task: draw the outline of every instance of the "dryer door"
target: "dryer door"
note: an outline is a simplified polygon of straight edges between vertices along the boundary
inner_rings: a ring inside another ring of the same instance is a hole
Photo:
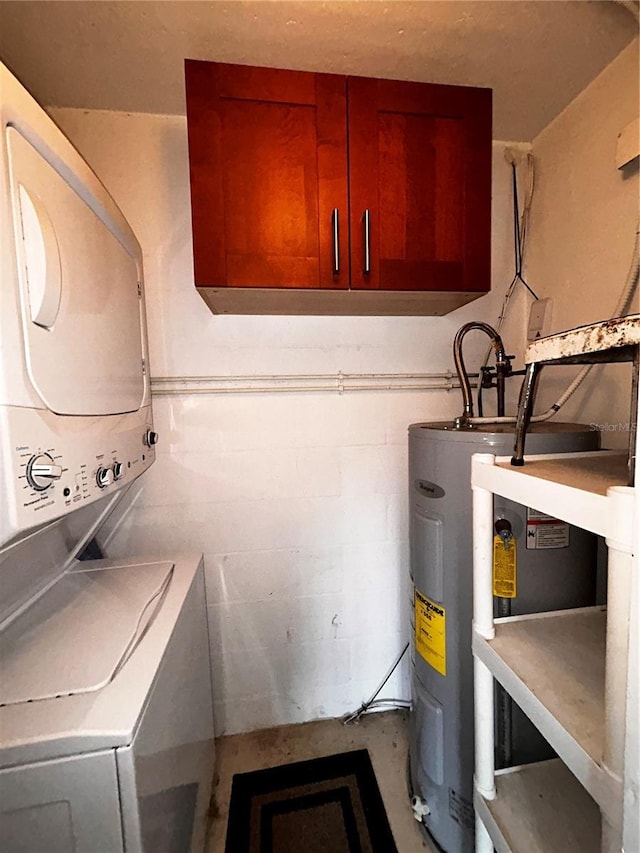
[[[14,127],[7,128],[7,136],[26,363],[31,383],[47,409],[62,415],[102,415],[137,411],[145,393],[144,338],[141,295],[141,266],[139,246],[118,227],[99,198],[95,197],[66,164],[50,153],[46,157]]]

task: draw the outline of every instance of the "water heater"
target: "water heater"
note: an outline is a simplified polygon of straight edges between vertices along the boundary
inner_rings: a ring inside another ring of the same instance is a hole
[[[473,672],[471,646],[472,597],[472,495],[470,485],[471,454],[479,452],[510,456],[513,446],[513,428],[508,426],[456,430],[451,423],[419,423],[409,427],[409,487],[412,599],[412,708],[410,722],[410,778],[416,814],[433,840],[447,853],[471,853],[474,846],[474,818],[472,798],[474,751],[473,720]],[[494,503],[497,543],[500,530],[507,539],[504,582],[511,597],[496,599],[501,604],[508,602],[513,615],[591,605],[596,599],[596,537],[528,508],[497,497]],[[517,707],[507,706],[497,697],[496,707],[502,709],[499,735],[509,764],[518,764],[550,757],[549,748]],[[527,453],[554,453],[595,450],[599,445],[599,434],[584,425],[556,423],[534,425],[527,437]]]

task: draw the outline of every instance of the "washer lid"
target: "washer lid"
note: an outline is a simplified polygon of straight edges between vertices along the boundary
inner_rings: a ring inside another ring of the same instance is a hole
[[[0,705],[11,705],[98,691],[113,679],[132,653],[157,614],[172,576],[173,563],[163,562],[112,568],[79,568],[66,574],[39,600],[0,634]]]

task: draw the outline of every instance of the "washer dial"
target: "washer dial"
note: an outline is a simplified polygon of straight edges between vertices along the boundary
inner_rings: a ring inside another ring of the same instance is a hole
[[[145,432],[143,439],[144,444],[149,447],[152,447],[157,444],[158,440],[158,433],[150,429]]]
[[[38,491],[43,491],[47,489],[52,485],[53,481],[61,478],[62,474],[62,466],[55,463],[53,457],[47,453],[42,453],[32,456],[27,465],[26,473],[27,481],[32,488]]]
[[[110,485],[113,481],[113,472],[111,468],[106,468],[102,466],[98,468],[96,475],[96,480],[97,484],[101,489],[106,487]]]

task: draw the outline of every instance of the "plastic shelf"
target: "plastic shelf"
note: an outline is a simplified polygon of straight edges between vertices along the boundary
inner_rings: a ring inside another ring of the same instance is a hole
[[[598,806],[559,759],[555,759],[500,771],[495,776],[497,799],[487,801],[476,791],[474,798],[474,805],[487,830],[498,853],[548,853],[555,850],[564,853],[600,853],[601,820]]]
[[[621,820],[621,782],[609,774],[602,764],[605,703],[605,662],[606,612],[601,606],[551,613],[522,616],[495,620],[495,638],[487,641],[474,632],[473,651],[532,721],[577,778],[605,812],[615,821]]]
[[[527,458],[522,468],[511,467],[509,457],[496,457],[494,465],[474,458],[472,465],[472,484],[602,536],[622,535],[624,546],[631,548],[631,519],[620,519],[619,514],[610,512],[610,498],[607,494],[608,488],[628,485],[627,456],[612,451],[596,451],[587,453],[539,455]]]

